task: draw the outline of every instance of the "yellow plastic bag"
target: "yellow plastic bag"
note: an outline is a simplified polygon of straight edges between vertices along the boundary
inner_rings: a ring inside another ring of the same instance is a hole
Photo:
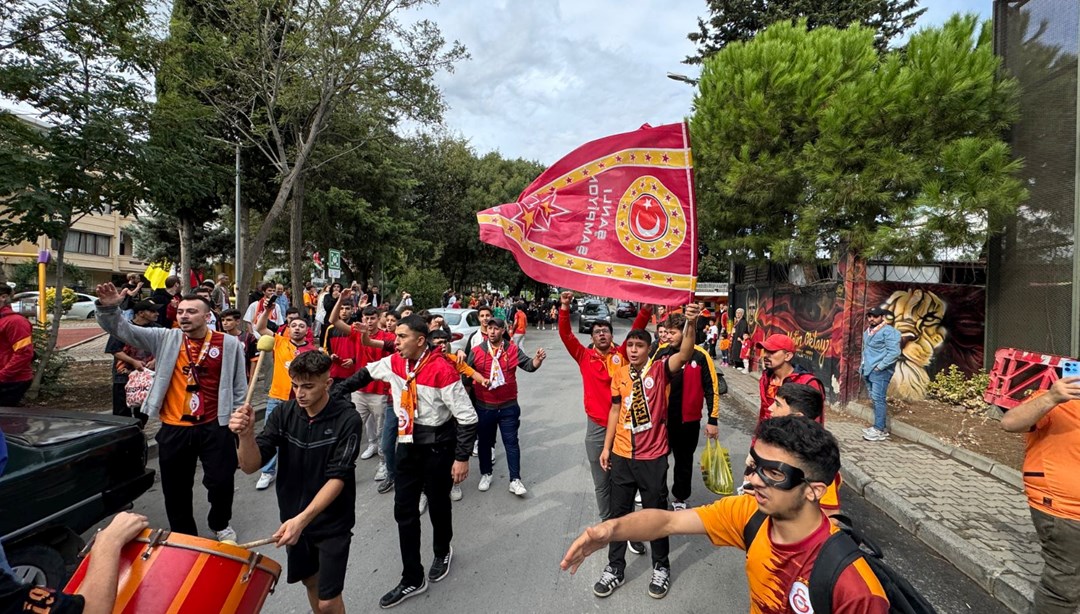
[[[707,439],[706,447],[701,458],[701,471],[703,480],[707,489],[718,495],[725,496],[734,494],[735,488],[728,450],[724,448],[714,439]]]

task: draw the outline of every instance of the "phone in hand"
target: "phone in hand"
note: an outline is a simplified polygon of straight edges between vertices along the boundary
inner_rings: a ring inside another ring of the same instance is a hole
[[[1080,376],[1080,361],[1073,361],[1070,360],[1062,362],[1062,377],[1075,377]]]

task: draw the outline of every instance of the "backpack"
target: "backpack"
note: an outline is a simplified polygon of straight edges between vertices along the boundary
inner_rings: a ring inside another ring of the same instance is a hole
[[[842,572],[858,558],[864,559],[882,586],[890,605],[889,612],[900,614],[936,614],[935,608],[902,576],[882,561],[883,554],[880,548],[857,532],[848,518],[842,515],[835,515],[841,530],[829,536],[818,555],[809,579],[809,595],[813,612],[826,613],[833,611],[832,604],[833,590]],[[766,518],[765,514],[758,509],[747,522],[743,529],[744,542],[747,552]]]

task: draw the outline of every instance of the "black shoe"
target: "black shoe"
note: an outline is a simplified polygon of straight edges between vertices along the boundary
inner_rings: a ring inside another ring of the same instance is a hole
[[[437,556],[434,559],[429,570],[428,577],[430,581],[437,582],[446,577],[449,573],[453,550],[451,545],[447,554],[441,557]]]
[[[384,609],[391,608],[410,598],[425,592],[429,586],[425,580],[419,585],[407,585],[403,582],[398,585],[380,599],[380,607]]]
[[[604,598],[610,596],[614,590],[623,584],[624,580],[623,576],[615,572],[611,565],[606,566],[599,580],[594,585],[593,592],[598,597]]]
[[[644,543],[639,541],[628,541],[628,549],[633,553],[639,555],[645,554],[646,550]]]
[[[394,479],[388,478],[382,481],[381,481],[377,489],[378,494],[384,494],[394,489]]]
[[[653,569],[652,576],[648,589],[648,593],[652,598],[661,599],[667,595],[670,584],[670,569],[659,564],[655,564]]]

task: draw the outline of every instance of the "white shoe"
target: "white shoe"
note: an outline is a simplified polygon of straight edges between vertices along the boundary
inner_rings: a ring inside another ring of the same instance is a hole
[[[427,511],[428,505],[428,499],[425,493],[421,493],[419,504],[419,514],[422,515]]]
[[[492,474],[482,474],[479,482],[478,489],[479,491],[484,492],[489,491],[493,478]]]
[[[360,457],[363,461],[371,458],[379,451],[377,445],[373,444],[369,444],[367,448],[361,453]]]
[[[686,502],[677,500],[672,503],[672,511],[680,511],[688,509],[688,505]]]
[[[450,497],[451,501],[458,501],[462,500],[463,496],[463,492],[461,488],[460,484],[454,484],[450,492]]]
[[[474,447],[473,445],[472,456],[477,458],[478,454],[478,441],[474,441]]]
[[[641,506],[642,504],[641,494],[642,493],[638,492],[635,495],[635,503],[637,506]]]
[[[231,526],[227,526],[225,529],[215,532],[216,538],[219,542],[231,541],[235,544],[237,540],[237,534]]]
[[[508,490],[513,494],[519,496],[523,496],[527,494],[527,490],[519,478],[510,482]]]
[[[268,488],[275,479],[275,474],[263,472],[260,476],[256,484],[256,490],[264,490]]]
[[[380,462],[374,477],[374,481],[381,482],[388,478],[388,473],[386,465],[384,461],[380,461]]]

